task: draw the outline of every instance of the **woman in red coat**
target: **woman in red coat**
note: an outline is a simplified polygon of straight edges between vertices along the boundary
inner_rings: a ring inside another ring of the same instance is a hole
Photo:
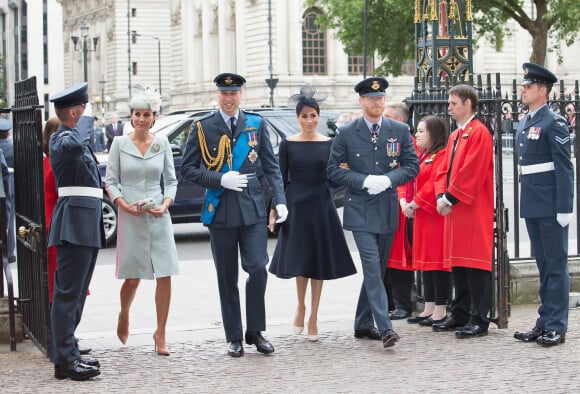
[[[405,216],[414,218],[413,239],[413,268],[423,271],[423,279],[425,299],[425,307],[423,312],[416,317],[408,319],[408,323],[417,323],[426,326],[441,322],[446,318],[446,309],[451,281],[451,265],[444,263],[443,248],[443,239],[445,218],[438,213],[434,183],[437,172],[440,166],[444,164],[445,148],[447,144],[448,132],[445,123],[439,116],[426,116],[418,123],[416,138],[420,162],[420,171],[415,181],[416,191],[414,198],[410,203],[403,206],[403,212]]]
[[[43,151],[45,155],[43,159],[44,175],[44,185],[45,213],[47,234],[50,227],[51,220],[53,211],[57,201],[58,195],[54,175],[50,164],[49,153],[49,142],[51,134],[57,130],[60,124],[58,118],[54,117],[48,119],[43,130]],[[54,275],[56,268],[56,248],[53,246],[47,249],[48,254],[47,263],[49,294],[49,302],[52,302],[54,282]]]

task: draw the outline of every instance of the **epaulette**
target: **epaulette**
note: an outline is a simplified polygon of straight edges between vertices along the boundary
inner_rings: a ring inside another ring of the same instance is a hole
[[[262,115],[258,112],[254,112],[245,110],[241,110],[243,113],[248,114],[254,115],[262,117]]]
[[[56,133],[57,137],[64,137],[69,135],[72,134],[72,130],[63,130],[63,131],[57,134]]]
[[[200,116],[201,117],[195,117],[194,120],[197,121],[201,121],[209,118],[213,116],[219,112],[217,111],[212,111],[210,112],[205,114]]]

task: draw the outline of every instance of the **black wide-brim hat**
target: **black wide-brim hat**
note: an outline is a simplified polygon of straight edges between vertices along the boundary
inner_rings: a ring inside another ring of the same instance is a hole
[[[223,73],[218,75],[214,78],[214,82],[218,88],[218,90],[227,91],[237,91],[241,90],[242,86],[246,81],[244,77],[240,75],[232,73]]]
[[[537,64],[531,63],[524,63],[523,65],[524,77],[521,85],[529,85],[535,83],[539,83],[547,85],[552,85],[558,81],[557,77],[554,74],[544,67]]]
[[[72,107],[78,105],[82,105],[88,102],[88,83],[83,82],[66,89],[54,95],[49,100],[54,103],[55,108],[61,108]]]

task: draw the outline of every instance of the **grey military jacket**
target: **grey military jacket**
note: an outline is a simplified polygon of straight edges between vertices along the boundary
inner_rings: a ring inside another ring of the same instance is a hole
[[[377,143],[372,142],[370,131],[363,116],[341,127],[332,145],[327,171],[330,180],[340,185],[346,185],[348,188],[344,203],[343,228],[353,231],[362,231],[381,234],[397,231],[398,223],[399,206],[397,194],[397,187],[410,181],[419,173],[419,163],[409,129],[406,124],[383,117]],[[392,186],[385,191],[376,195],[370,195],[363,187],[364,180],[369,174],[376,175],[387,175],[392,182]],[[344,162],[348,163],[349,170],[342,169],[339,165]]]

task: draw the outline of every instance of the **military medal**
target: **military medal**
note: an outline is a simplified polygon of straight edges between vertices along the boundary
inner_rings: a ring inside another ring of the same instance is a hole
[[[392,159],[394,160],[389,164],[390,168],[396,168],[398,165],[398,163],[396,159]]]
[[[213,213],[214,207],[212,203],[209,203],[208,206],[208,210],[211,214],[212,211]]]
[[[526,138],[533,140],[538,140],[540,136],[541,130],[541,128],[539,127],[530,127],[528,133],[528,137]]]
[[[248,144],[251,148],[251,150],[248,156],[249,161],[253,164],[255,163],[258,157],[258,156],[254,148],[257,144],[257,133],[253,130],[257,130],[256,129],[252,127],[248,127],[245,131],[248,139]]]
[[[387,156],[392,157],[396,157],[400,155],[400,144],[396,139],[391,137],[387,141],[386,147],[387,151]]]

